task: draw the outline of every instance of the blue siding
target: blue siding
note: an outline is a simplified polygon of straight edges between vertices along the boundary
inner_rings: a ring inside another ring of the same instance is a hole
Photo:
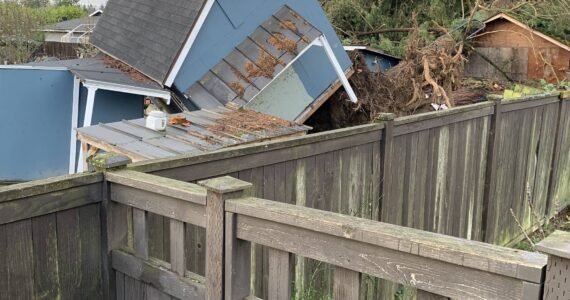
[[[2,141],[0,149],[0,180],[29,181],[68,173],[69,147],[73,85],[73,78],[69,71],[0,69],[0,103],[2,107],[0,121],[0,137]]]
[[[92,119],[92,126],[101,123],[110,123],[120,121],[124,119],[128,120],[141,118],[143,117],[144,103],[144,98],[143,96],[105,90],[98,90],[96,94]],[[86,105],[87,93],[87,88],[82,87],[80,91],[80,97],[79,126],[82,127]]]
[[[400,60],[389,56],[373,53],[367,51],[363,51],[363,56],[366,62],[368,69],[372,72],[376,72],[381,71],[385,71],[399,64]]]
[[[240,5],[231,5],[228,1],[220,0],[226,11],[232,10],[231,15],[225,13],[220,3],[216,2],[206,20],[175,81],[175,85],[181,90],[185,90],[192,84],[199,79],[211,68],[218,63],[261,24],[284,5],[288,5],[295,10],[325,34],[344,70],[348,69],[351,63],[341,43],[329,22],[318,1],[314,0],[246,0],[240,1]],[[330,84],[336,80],[336,76],[322,49],[315,48],[311,50],[295,63],[295,70],[300,73],[304,72],[303,78],[312,80],[305,82],[307,90],[315,97],[321,94]],[[241,25],[236,29],[228,16],[236,23]],[[255,7],[255,13],[251,13],[251,7]],[[240,16],[248,16],[241,19]]]

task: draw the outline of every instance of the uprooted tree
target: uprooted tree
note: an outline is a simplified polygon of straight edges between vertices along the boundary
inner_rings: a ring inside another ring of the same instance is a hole
[[[347,101],[347,95],[342,90],[336,93],[320,113],[316,114],[309,124],[318,127],[327,122],[329,127],[321,129],[330,129],[369,122],[375,119],[380,112],[391,112],[400,115],[407,115],[430,110],[433,104],[451,107],[461,104],[467,104],[458,95],[467,93],[466,98],[479,99],[484,98],[480,91],[466,91],[462,86],[465,58],[472,48],[469,44],[469,35],[483,26],[482,20],[499,11],[506,11],[512,14],[525,16],[531,21],[540,20],[552,30],[558,28],[555,22],[546,23],[555,18],[550,7],[539,1],[526,1],[506,0],[500,1],[470,0],[443,2],[438,0],[413,2],[421,8],[436,1],[436,16],[430,17],[430,12],[422,12],[418,17],[409,6],[401,6],[412,11],[406,21],[392,20],[390,15],[385,16],[386,21],[375,25],[374,20],[383,20],[381,9],[394,1],[383,1],[376,5],[374,1],[356,0],[349,6],[347,0],[324,0],[325,8],[329,13],[337,30],[345,42],[370,45],[383,48],[386,33],[390,38],[400,34],[401,49],[396,52],[404,58],[399,65],[383,73],[369,72],[359,53],[352,53],[352,57],[356,74],[350,79],[359,99],[359,103],[355,105]],[[570,4],[565,0],[554,0],[552,5],[556,5],[564,23],[570,20]],[[444,20],[441,15],[446,2],[450,4],[449,20]],[[389,10],[390,13],[402,19],[400,12]],[[345,10],[354,10],[357,15],[351,17]],[[369,5],[368,9],[358,9],[359,5]],[[427,22],[430,18],[441,22]]]

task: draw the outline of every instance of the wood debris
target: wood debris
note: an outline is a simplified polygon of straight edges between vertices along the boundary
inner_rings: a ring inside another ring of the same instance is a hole
[[[273,116],[251,110],[244,108],[229,112],[223,113],[223,117],[215,124],[207,128],[212,131],[228,133],[234,135],[239,135],[250,132],[256,132],[279,129],[285,127],[292,127],[297,125],[292,122]]]
[[[273,33],[273,35],[272,36],[268,38],[267,42],[272,45],[275,49],[282,51],[285,51],[293,55],[296,55],[297,51],[297,44],[295,41],[288,38],[283,34],[281,33]]]
[[[189,127],[191,124],[191,122],[186,119],[187,118],[182,115],[176,115],[170,117],[168,123],[170,125],[180,125],[184,127]]]
[[[146,83],[150,83],[153,82],[152,80],[145,75],[141,73],[135,69],[124,63],[109,56],[105,56],[103,60],[104,63],[107,67],[117,69],[129,75],[133,80],[142,82]]]

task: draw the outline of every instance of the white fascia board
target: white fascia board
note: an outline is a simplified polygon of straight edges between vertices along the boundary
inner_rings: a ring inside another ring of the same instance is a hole
[[[171,87],[183,64],[189,52],[204,24],[209,13],[215,2],[215,0],[207,0],[197,20],[188,37],[175,62],[168,74],[165,82],[164,83],[165,86]]]
[[[165,99],[167,104],[169,105],[171,100],[171,95],[169,91],[165,91],[147,88],[137,87],[125,85],[114,83],[106,82],[91,80],[85,80],[83,85],[88,88],[95,88],[105,90],[120,92],[139,95],[145,96],[154,97]]]
[[[69,69],[65,67],[60,67],[42,66],[22,65],[0,65],[0,69],[19,70],[40,70],[61,71],[68,71]]]

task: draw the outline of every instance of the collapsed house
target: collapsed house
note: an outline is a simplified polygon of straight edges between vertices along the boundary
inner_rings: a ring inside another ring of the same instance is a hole
[[[16,115],[3,119],[0,134],[6,137],[8,146],[0,150],[0,180],[29,180],[82,171],[86,153],[78,144],[75,129],[101,123],[120,122],[125,119],[139,119],[143,117],[143,99],[147,96],[161,99],[166,104],[175,102],[177,111],[207,110],[215,111],[224,106],[233,111],[242,107],[301,124],[317,110],[339,87],[344,85],[352,101],[357,101],[346,77],[352,73],[350,61],[318,1],[285,0],[275,1],[250,0],[237,2],[226,0],[159,1],[143,0],[134,1],[111,0],[90,37],[91,43],[117,63],[106,63],[107,58],[97,58],[0,67],[0,98],[10,99],[12,111],[26,111],[26,119],[35,121],[18,126],[18,131],[12,130],[11,125],[21,123]],[[19,153],[19,159],[29,161],[29,166],[11,165],[10,153]],[[43,128],[42,138],[37,138],[37,127]],[[22,90],[22,82],[33,88]],[[31,147],[35,143],[43,147]],[[260,136],[260,141],[269,136]]]

